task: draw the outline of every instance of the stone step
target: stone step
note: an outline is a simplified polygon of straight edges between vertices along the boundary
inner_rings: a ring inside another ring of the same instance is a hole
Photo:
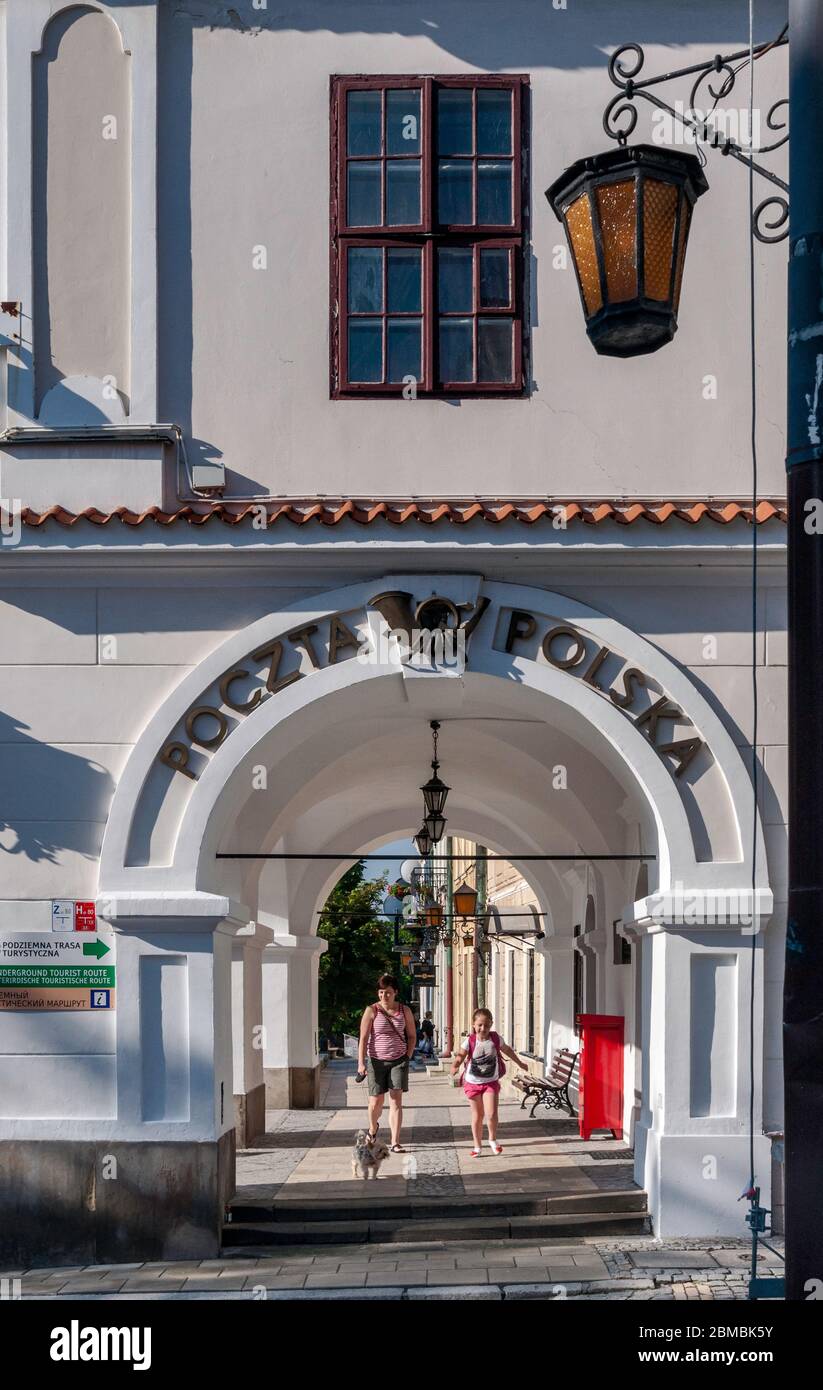
[[[480,1195],[399,1198],[395,1197],[355,1197],[343,1203],[305,1202],[296,1199],[278,1198],[269,1203],[236,1200],[230,1204],[232,1223],[296,1223],[389,1220],[403,1223],[447,1219],[510,1217],[613,1212],[647,1212],[647,1194],[637,1187],[616,1190],[584,1193]]]
[[[386,1219],[350,1221],[270,1222],[258,1223],[233,1221],[224,1227],[223,1248],[262,1246],[335,1245],[372,1243],[395,1244],[426,1242],[445,1243],[478,1240],[521,1242],[531,1240],[584,1237],[638,1236],[651,1233],[650,1218],[643,1212],[604,1211],[578,1214],[451,1218],[434,1221],[397,1221]]]

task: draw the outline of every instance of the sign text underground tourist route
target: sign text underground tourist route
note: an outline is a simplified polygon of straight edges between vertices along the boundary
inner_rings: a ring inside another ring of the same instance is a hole
[[[47,932],[25,932],[3,931],[0,935],[0,1010],[72,1011],[113,1010],[115,1006],[115,974],[113,940],[97,936],[92,940],[85,934],[57,936]]]
[[[504,619],[496,649],[522,656],[522,644],[537,637],[544,661],[589,685],[622,710],[651,743],[676,778],[680,778],[706,744],[696,733],[688,716],[666,694],[656,692],[654,679],[607,647],[598,645],[584,631],[566,622],[559,623],[518,609],[503,609]],[[334,613],[328,616],[328,655],[325,663],[320,655],[317,623],[303,624],[255,649],[244,659],[249,666],[234,666],[218,680],[219,702],[196,704],[187,713],[182,723],[188,743],[179,738],[166,743],[157,755],[161,763],[195,781],[199,774],[189,765],[192,746],[210,753],[219,747],[232,732],[231,714],[248,716],[266,699],[303,678],[297,652],[305,652],[314,671],[337,663],[341,651],[352,657],[362,652],[365,643],[350,627],[368,623],[365,611],[361,615]],[[415,607],[412,595],[403,591],[384,592],[369,600],[369,606],[381,613],[391,632],[409,642],[415,630],[426,625],[426,609],[441,615],[445,628],[463,636],[466,643],[480,622],[487,621],[491,600],[482,595],[474,605],[456,604],[447,598],[434,595]],[[667,720],[692,726],[690,735],[669,741],[659,736],[658,725]],[[607,681],[602,669],[611,657],[622,663]],[[632,710],[647,686],[652,699],[643,709]],[[264,670],[257,684],[248,685],[261,666]]]

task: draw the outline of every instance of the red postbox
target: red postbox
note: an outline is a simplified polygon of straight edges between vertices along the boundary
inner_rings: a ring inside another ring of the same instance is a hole
[[[614,1139],[623,1139],[623,1067],[624,1017],[581,1013],[577,1018],[581,1034],[581,1053],[579,1073],[579,1134],[587,1141],[594,1129],[611,1129]]]

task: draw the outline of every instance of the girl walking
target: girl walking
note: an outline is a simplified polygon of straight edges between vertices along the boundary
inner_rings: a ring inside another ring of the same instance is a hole
[[[474,1143],[470,1156],[479,1157],[481,1153],[484,1117],[488,1128],[489,1144],[492,1152],[497,1155],[503,1151],[497,1137],[500,1079],[505,1072],[504,1055],[525,1071],[528,1067],[492,1028],[493,1017],[489,1009],[479,1007],[473,1015],[473,1029],[452,1062],[452,1075],[456,1076],[459,1069],[465,1063],[463,1086],[471,1107],[471,1124]]]

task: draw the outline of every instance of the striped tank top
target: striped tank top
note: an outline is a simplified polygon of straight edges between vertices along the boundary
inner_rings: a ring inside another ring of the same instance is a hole
[[[396,1014],[387,1015],[382,1009],[376,1008],[375,1015],[368,1043],[368,1056],[375,1059],[387,1061],[395,1061],[407,1054],[407,1043],[404,1011],[402,1007]]]

